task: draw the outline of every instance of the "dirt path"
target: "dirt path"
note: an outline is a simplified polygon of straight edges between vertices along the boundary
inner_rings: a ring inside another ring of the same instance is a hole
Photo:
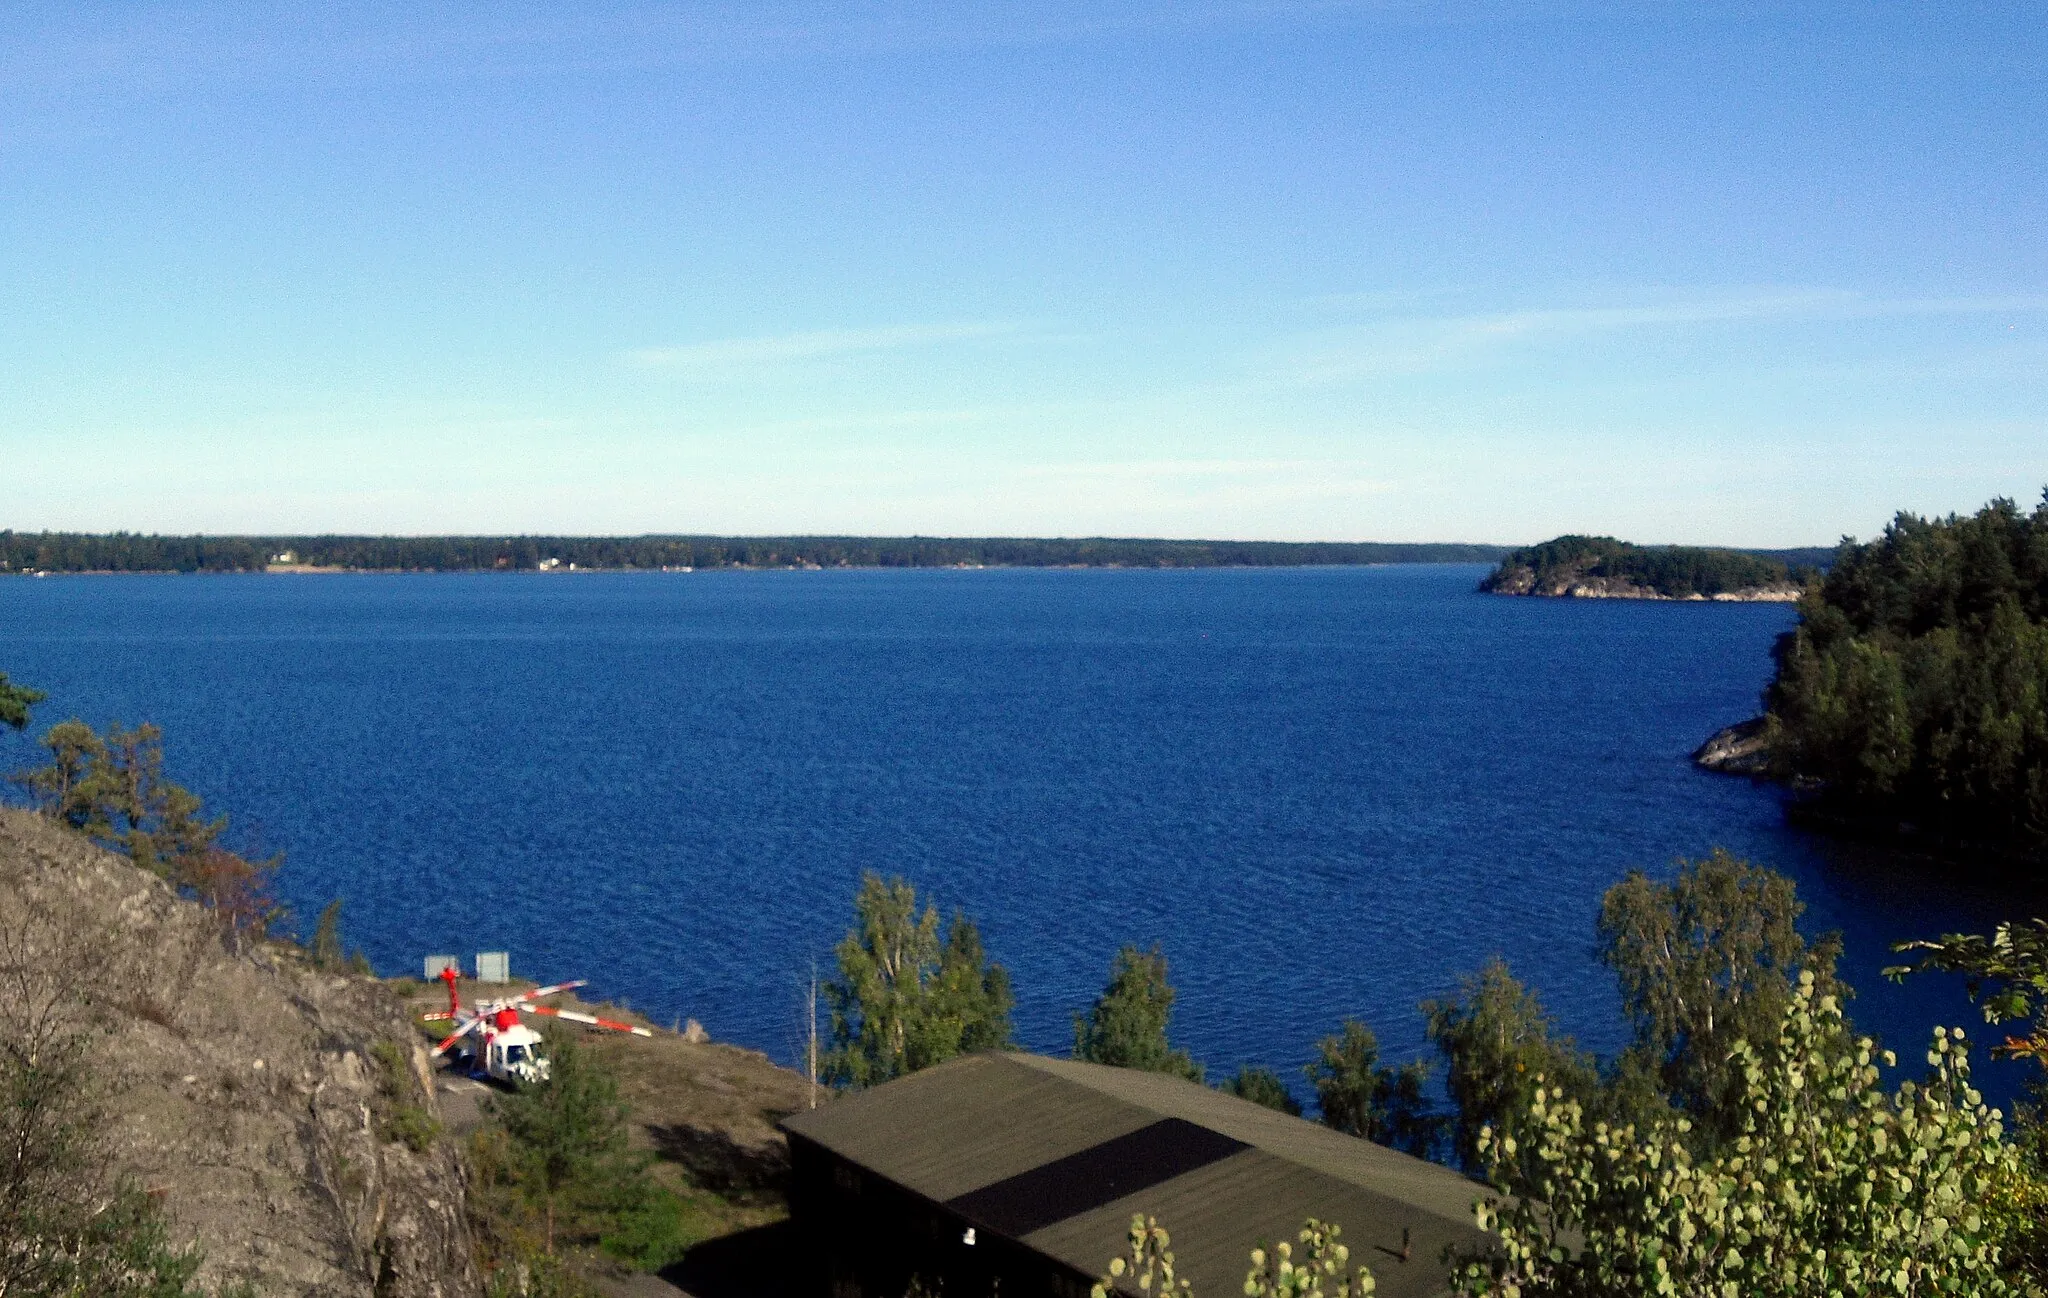
[[[480,1101],[492,1092],[491,1088],[452,1069],[444,1069],[436,1078],[436,1098],[444,1128],[457,1139],[465,1137],[482,1125],[483,1117]]]
[[[700,1298],[656,1275],[640,1274],[623,1280],[599,1278],[592,1283],[610,1298],[678,1298]]]

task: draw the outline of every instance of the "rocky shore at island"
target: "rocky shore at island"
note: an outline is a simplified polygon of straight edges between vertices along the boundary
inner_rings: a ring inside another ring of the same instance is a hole
[[[1695,764],[1708,771],[1754,778],[1770,778],[1774,775],[1768,717],[1758,717],[1722,729],[1711,736],[1691,755]]]
[[[1624,599],[1684,602],[1757,602],[1794,603],[1800,598],[1804,587],[1788,583],[1750,586],[1712,592],[1667,593],[1624,577],[1586,576],[1575,572],[1540,580],[1533,568],[1508,568],[1495,575],[1484,588],[1486,593],[1500,595],[1587,599]]]
[[[1792,564],[1775,554],[1722,549],[1675,546],[1639,546],[1612,538],[1573,535],[1518,549],[1506,555],[1478,587],[1490,594],[1555,598],[1653,600],[1679,602],[1797,602],[1819,575],[1814,567]]]

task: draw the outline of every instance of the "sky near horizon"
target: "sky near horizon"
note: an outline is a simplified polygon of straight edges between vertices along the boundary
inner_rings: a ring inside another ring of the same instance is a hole
[[[1969,511],[1997,494],[2038,502],[2048,471],[2048,8],[2030,5],[1415,4],[1301,0],[403,5],[0,4],[0,527],[178,532],[1076,534],[1521,543],[1572,530],[1678,542],[1792,546],[1873,534],[1894,511]]]

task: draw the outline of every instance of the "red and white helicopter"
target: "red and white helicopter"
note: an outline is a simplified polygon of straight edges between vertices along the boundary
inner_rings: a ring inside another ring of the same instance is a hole
[[[543,1037],[519,1020],[522,1013],[543,1015],[645,1037],[654,1035],[648,1029],[567,1009],[532,1003],[540,998],[586,985],[587,980],[574,980],[467,1007],[460,1005],[457,985],[459,976],[453,968],[443,968],[439,976],[448,989],[449,1009],[421,1016],[425,1019],[453,1021],[456,1030],[436,1045],[432,1053],[437,1058],[475,1033],[473,1072],[481,1072],[501,1082],[539,1083],[549,1080],[549,1061],[541,1051]]]

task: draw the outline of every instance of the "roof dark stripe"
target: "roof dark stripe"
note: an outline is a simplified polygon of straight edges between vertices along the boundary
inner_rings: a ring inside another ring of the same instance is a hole
[[[1168,1118],[949,1200],[945,1206],[979,1226],[1015,1239],[1220,1161],[1250,1147],[1244,1143],[1182,1119]]]

